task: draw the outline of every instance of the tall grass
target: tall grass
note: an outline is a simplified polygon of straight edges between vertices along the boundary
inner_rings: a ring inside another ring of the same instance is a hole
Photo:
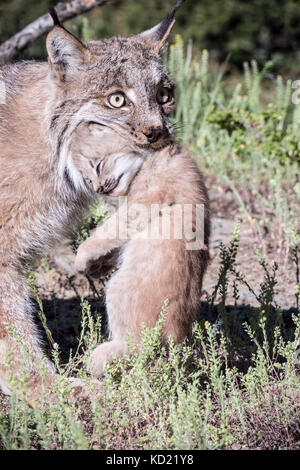
[[[259,71],[256,63],[245,64],[243,79],[232,88],[228,88],[224,73],[224,68],[210,66],[208,52],[203,50],[199,60],[192,60],[192,44],[186,47],[179,36],[169,52],[168,65],[176,81],[178,89],[177,106],[174,122],[179,140],[193,152],[201,167],[206,174],[215,176],[216,185],[224,184],[231,190],[242,213],[256,227],[259,243],[264,244],[262,233],[266,229],[278,234],[278,245],[289,254],[295,243],[295,232],[299,232],[300,210],[300,187],[299,176],[300,154],[300,106],[292,105],[292,84],[289,80],[285,82],[281,77],[273,78],[269,73],[271,64],[267,64],[264,70]],[[265,91],[267,86],[272,88],[272,92],[268,91],[266,103]],[[256,211],[251,210],[253,203],[253,196],[255,196]]]

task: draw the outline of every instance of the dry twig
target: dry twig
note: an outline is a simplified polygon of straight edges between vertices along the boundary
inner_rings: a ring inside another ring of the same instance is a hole
[[[22,30],[0,45],[0,63],[6,63],[18,55],[23,50],[43,34],[51,30],[53,26],[53,21],[49,13],[47,13],[28,25]],[[96,7],[104,5],[109,0],[71,0],[70,2],[64,3],[61,2],[57,4],[55,8],[61,23],[91,10]]]

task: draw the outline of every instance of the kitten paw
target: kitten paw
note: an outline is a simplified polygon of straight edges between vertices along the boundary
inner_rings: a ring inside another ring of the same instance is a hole
[[[92,353],[89,359],[88,364],[88,369],[90,373],[94,376],[99,378],[103,375],[105,366],[106,363],[110,363],[114,360],[122,356],[126,349],[126,342],[113,340],[104,343],[96,347]]]
[[[85,250],[84,244],[83,244],[79,246],[77,254],[75,259],[74,266],[75,271],[79,273],[84,273],[87,269],[90,259],[89,253]]]
[[[93,396],[101,395],[103,392],[103,387],[101,383],[97,380],[93,379],[91,383],[87,384],[82,380],[78,378],[68,378],[67,380],[71,386],[71,392],[69,398],[70,402],[77,399],[89,399]]]

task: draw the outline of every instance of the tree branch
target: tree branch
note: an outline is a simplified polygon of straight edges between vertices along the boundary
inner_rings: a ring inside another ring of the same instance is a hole
[[[6,63],[15,57],[30,44],[43,34],[51,30],[53,26],[53,21],[49,13],[47,13],[36,20],[12,37],[0,45],[0,63]],[[89,11],[98,6],[104,5],[109,0],[71,0],[70,2],[64,3],[61,2],[57,4],[55,8],[61,23],[65,21],[73,18],[81,14]]]

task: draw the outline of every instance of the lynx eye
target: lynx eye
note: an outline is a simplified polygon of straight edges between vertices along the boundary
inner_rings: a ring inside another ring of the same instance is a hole
[[[116,108],[120,108],[124,106],[126,102],[126,99],[123,93],[119,92],[115,93],[114,93],[109,96],[108,97],[108,101],[110,105]]]
[[[172,100],[172,92],[169,88],[163,87],[162,87],[158,90],[157,97],[157,101],[161,104],[165,104]]]

